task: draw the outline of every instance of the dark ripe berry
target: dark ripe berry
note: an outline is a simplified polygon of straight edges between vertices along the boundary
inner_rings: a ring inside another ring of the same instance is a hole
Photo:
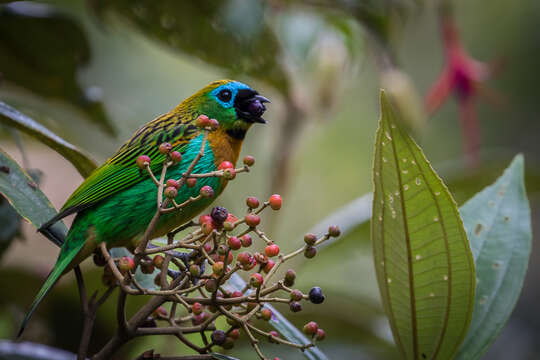
[[[151,161],[150,157],[149,157],[146,155],[140,155],[136,160],[136,165],[141,169],[145,169],[147,164],[148,165],[149,165]]]
[[[219,170],[230,169],[234,169],[234,165],[231,162],[227,161],[223,161],[219,164],[218,169]]]
[[[228,212],[226,208],[222,207],[214,207],[211,211],[210,215],[213,221],[217,224],[221,225],[225,222],[228,217]]]
[[[228,336],[235,340],[239,338],[240,334],[240,330],[238,329],[232,329],[228,334]]]
[[[180,186],[179,185],[178,181],[177,181],[173,179],[170,179],[166,181],[166,187],[173,187],[178,190]]]
[[[272,336],[269,339],[269,341],[273,343],[277,343],[277,341],[273,339],[273,337],[276,338],[280,338],[279,333],[277,331],[274,330],[269,332],[269,334]]]
[[[252,214],[250,213],[245,216],[245,221],[248,226],[252,227],[256,227],[260,222],[260,218],[258,215]]]
[[[215,262],[212,267],[214,274],[216,274],[218,276],[222,274],[223,274],[224,270],[224,263],[220,261],[219,262]]]
[[[191,188],[196,186],[197,182],[197,179],[195,178],[187,178],[185,182],[187,187]]]
[[[264,267],[263,270],[266,274],[267,273],[275,266],[275,262],[272,260],[268,260],[268,261]]]
[[[209,125],[212,130],[216,130],[219,126],[219,122],[215,119],[213,119],[213,118],[209,120]]]
[[[246,252],[242,252],[237,255],[237,260],[240,264],[245,265],[249,265],[252,261],[252,256],[250,253]]]
[[[101,267],[106,265],[107,263],[107,262],[101,251],[96,251],[93,256],[93,261],[97,267],[98,266]]]
[[[248,234],[244,234],[240,239],[243,247],[250,247],[252,244],[252,239],[250,235]]]
[[[196,126],[201,128],[209,126],[209,120],[210,120],[208,116],[204,115],[199,115],[196,121]]]
[[[317,287],[313,287],[309,292],[309,298],[312,303],[316,304],[320,304],[324,302],[325,298],[325,297],[320,287],[316,286]]]
[[[293,312],[300,312],[302,309],[302,307],[300,303],[295,301],[289,303],[290,309]]]
[[[208,292],[212,292],[212,293],[216,291],[217,289],[217,281],[214,279],[207,279],[205,283],[205,288]]]
[[[156,309],[155,309],[151,316],[157,319],[160,318],[164,318],[167,317],[168,313],[166,309],[164,307],[160,306]]]
[[[191,264],[193,265],[190,265],[189,270],[192,276],[196,277],[200,276],[201,271],[199,266],[195,264]]]
[[[325,331],[324,330],[319,328],[317,331],[316,336],[317,337],[315,337],[317,341],[321,341],[325,339],[326,335]]]
[[[125,273],[128,271],[132,270],[134,267],[134,262],[132,258],[128,256],[124,256],[119,259],[118,262],[117,266],[119,270],[123,273]]]
[[[258,273],[255,273],[250,276],[250,284],[251,286],[256,288],[260,287],[263,283],[263,277],[262,275]]]
[[[221,346],[223,348],[227,350],[232,349],[234,346],[234,339],[228,336],[225,341]]]
[[[239,238],[235,236],[230,236],[232,237],[228,238],[227,242],[229,246],[232,250],[237,250],[241,248],[242,244]]]
[[[223,178],[227,180],[232,180],[236,177],[236,173],[234,169],[225,169],[223,173]]]
[[[144,261],[140,263],[141,272],[145,274],[151,274],[154,272],[155,268],[152,262],[150,261]]]
[[[163,256],[158,254],[159,255],[154,256],[154,259],[153,257],[152,261],[155,267],[160,268],[161,268],[162,264],[163,264],[164,258]]]
[[[278,255],[280,251],[279,245],[273,244],[265,247],[265,252],[266,256],[270,257],[274,257]]]
[[[302,292],[296,289],[290,293],[290,296],[291,300],[295,301],[299,301],[303,299],[303,295]]]
[[[157,324],[154,318],[151,317],[147,317],[139,326],[139,327],[146,328],[153,328],[157,327]]]
[[[317,332],[318,328],[319,328],[317,323],[313,321],[309,321],[303,328],[303,332],[307,335],[315,335]]]
[[[171,186],[169,187],[167,187],[164,192],[165,197],[172,199],[176,198],[178,192],[176,188]]]
[[[258,207],[259,207],[259,200],[255,197],[248,197],[246,200],[246,205],[250,208],[254,209]]]
[[[203,308],[202,304],[196,302],[192,304],[191,308],[192,312],[194,315],[198,315],[202,313],[203,309]]]
[[[296,278],[296,274],[293,269],[289,269],[285,274],[284,279],[284,284],[287,286],[293,286]]]
[[[304,242],[309,246],[310,246],[314,245],[317,239],[317,237],[316,235],[311,233],[308,233],[304,235]]]
[[[334,225],[333,225],[328,228],[328,234],[332,237],[338,237],[341,233],[341,232],[338,226]]]
[[[272,315],[272,311],[269,309],[265,308],[261,310],[261,318],[266,321],[269,321],[271,319]]]
[[[217,345],[221,345],[225,343],[227,337],[224,331],[220,330],[216,330],[212,332],[211,337],[212,342]]]
[[[170,159],[175,163],[180,163],[182,159],[182,156],[180,152],[176,151],[172,151],[169,155]]]
[[[304,256],[309,259],[314,258],[317,252],[317,251],[315,247],[306,247],[306,249],[304,251]]]
[[[255,162],[255,158],[253,156],[249,155],[248,155],[243,158],[243,163],[248,166],[253,166]]]
[[[159,145],[159,152],[166,155],[167,154],[171,151],[172,147],[173,146],[169,143],[163,143]]]
[[[240,291],[234,291],[231,293],[231,297],[233,298],[242,297],[243,295],[244,294]]]
[[[278,210],[281,208],[282,204],[282,199],[280,195],[278,194],[272,194],[269,199],[269,203],[270,207],[274,210]]]
[[[211,186],[205,185],[200,190],[200,195],[204,198],[210,198],[214,196],[214,191]]]

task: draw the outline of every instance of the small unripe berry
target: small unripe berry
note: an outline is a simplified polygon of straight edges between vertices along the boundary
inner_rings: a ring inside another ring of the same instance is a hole
[[[142,261],[140,264],[141,272],[144,274],[151,274],[154,272],[155,268],[152,262],[150,261]]]
[[[132,258],[128,256],[124,256],[119,259],[118,262],[117,266],[119,270],[123,273],[125,273],[133,269],[134,267],[134,262]]]
[[[246,200],[246,205],[250,208],[254,209],[259,207],[259,200],[255,197],[248,197]]]
[[[175,163],[180,163],[182,159],[182,156],[180,152],[176,151],[172,151],[169,155],[170,159]]]
[[[158,268],[161,268],[162,264],[163,264],[164,258],[163,256],[158,254],[159,255],[154,256],[154,258],[152,260],[154,266]]]
[[[325,339],[326,335],[325,331],[324,330],[319,328],[317,331],[316,335],[315,337],[317,341],[321,341]]]
[[[200,190],[200,195],[204,198],[210,198],[214,196],[214,191],[211,186],[205,185]]]
[[[197,183],[197,179],[195,178],[187,178],[185,182],[187,187],[191,188],[195,186]]]
[[[333,225],[328,228],[328,234],[332,237],[338,237],[341,233],[341,232],[338,226],[334,225]]]
[[[284,284],[287,286],[293,286],[296,278],[296,274],[293,269],[289,269],[285,274],[284,279]]]
[[[227,161],[223,161],[219,164],[218,169],[219,170],[230,169],[234,169],[234,165],[231,162]]]
[[[228,334],[228,336],[235,340],[239,338],[240,334],[240,330],[238,329],[235,329],[231,330]]]
[[[209,126],[209,120],[210,120],[208,116],[204,115],[199,115],[196,121],[196,126],[201,128]]]
[[[303,328],[303,332],[307,335],[315,335],[317,332],[318,328],[319,328],[317,323],[313,321],[309,321]]]
[[[224,263],[220,261],[219,262],[215,262],[212,267],[214,274],[216,274],[218,276],[222,274],[223,274],[224,270]]]
[[[282,204],[282,199],[280,195],[278,194],[273,194],[275,195],[271,195],[269,199],[269,203],[270,207],[274,210],[278,210],[281,208]]]
[[[309,292],[309,298],[312,303],[316,304],[320,304],[325,301],[325,297],[320,287],[316,286],[317,287],[313,287]]]
[[[264,267],[263,270],[266,274],[267,273],[275,266],[275,262],[272,260],[268,260],[268,261]]]
[[[271,319],[272,315],[272,311],[269,309],[265,308],[261,310],[261,318],[266,321],[269,321]]]
[[[293,312],[298,312],[302,310],[302,307],[300,303],[295,301],[289,303],[290,309]]]
[[[229,251],[229,247],[228,246],[224,244],[220,244],[217,249],[217,253],[221,256],[223,256]]]
[[[178,190],[180,186],[179,182],[173,179],[168,179],[166,182],[166,187],[173,187]]]
[[[268,333],[272,336],[269,338],[269,341],[273,343],[277,343],[277,341],[275,341],[272,337],[279,338],[280,338],[279,333],[277,331],[273,330]]]
[[[202,304],[196,302],[192,304],[191,309],[193,314],[198,315],[202,313],[203,309],[203,308]]]
[[[256,227],[260,222],[260,218],[258,215],[252,214],[250,213],[245,216],[245,221],[248,226],[252,227]]]
[[[255,158],[252,156],[248,155],[243,158],[243,163],[248,166],[253,166],[255,162]]]
[[[227,337],[224,331],[220,330],[216,330],[212,332],[211,337],[212,342],[217,345],[223,345],[225,342]]]
[[[273,244],[265,247],[265,254],[269,257],[274,257],[278,255],[280,251],[279,245]]]
[[[316,235],[311,233],[308,233],[304,235],[304,242],[309,246],[310,246],[314,245],[317,239],[317,237]]]
[[[290,293],[290,296],[291,300],[295,301],[299,301],[303,299],[303,295],[302,292],[296,289]]]
[[[209,125],[212,130],[216,130],[219,126],[219,122],[215,119],[213,119],[213,118],[209,120]]]
[[[151,161],[150,157],[149,157],[146,155],[140,155],[136,160],[136,165],[141,169],[145,169],[146,165],[149,165]]]
[[[226,208],[222,207],[214,207],[211,211],[210,215],[212,219],[216,224],[221,225],[225,222],[224,221],[228,218],[228,212]]]
[[[242,244],[239,238],[235,236],[231,236],[227,241],[227,242],[229,246],[232,250],[237,250],[241,248]]]
[[[255,273],[251,275],[250,280],[250,284],[251,286],[256,288],[260,287],[263,283],[264,280],[262,275],[258,273]]]
[[[232,180],[236,177],[236,173],[234,169],[225,169],[223,172],[223,178],[227,180]]]
[[[201,271],[199,266],[195,264],[191,264],[189,268],[190,274],[195,277],[201,276],[200,275]]]
[[[152,314],[153,317],[156,318],[163,318],[167,317],[168,313],[166,309],[164,307],[160,306],[157,308],[156,308]]]
[[[217,281],[214,279],[207,279],[205,283],[205,288],[208,292],[212,292],[212,293],[216,291],[217,289]]]
[[[159,145],[159,152],[166,155],[167,154],[171,151],[172,147],[173,146],[169,143],[163,143]]]
[[[315,247],[306,247],[306,249],[304,251],[304,256],[309,259],[314,258],[317,252],[317,251]]]
[[[250,235],[248,234],[244,234],[240,239],[243,247],[250,247],[252,244],[252,239]]]
[[[169,198],[170,199],[174,199],[177,195],[178,192],[176,188],[171,186],[169,187],[167,187],[164,192],[165,197]]]

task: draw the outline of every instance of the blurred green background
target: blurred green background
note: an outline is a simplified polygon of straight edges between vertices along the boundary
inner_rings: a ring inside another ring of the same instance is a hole
[[[267,214],[266,228],[284,251],[301,246],[303,234],[336,210],[370,191],[373,138],[378,118],[378,94],[380,86],[400,88],[413,112],[443,67],[444,59],[436,6],[430,2],[399,0],[277,1],[209,1],[62,0],[41,2],[0,2],[0,99],[24,112],[102,162],[120,146],[138,127],[169,109],[214,79],[233,78],[247,83],[272,100],[266,115],[269,124],[252,128],[242,151],[258,159],[252,173],[234,180],[217,203],[241,214],[246,195],[264,198],[278,191],[285,198],[282,212]],[[536,65],[540,56],[540,2],[533,0],[479,2],[462,0],[450,3],[466,49],[479,60],[501,59],[504,66],[486,85],[503,98],[496,105],[480,97],[477,107],[482,139],[479,166],[468,168],[462,148],[458,106],[450,97],[440,111],[426,121],[417,139],[431,162],[449,186],[459,204],[495,180],[517,151],[525,154],[534,233],[539,226],[540,184],[538,85],[540,74]],[[319,284],[328,295],[324,306],[306,306],[303,312],[287,317],[299,326],[314,318],[329,336],[319,346],[332,359],[397,359],[389,328],[381,308],[371,257],[368,222],[324,249],[311,261],[297,261],[299,280],[296,286],[304,290]],[[13,339],[24,313],[55,260],[58,249],[26,224],[0,258],[0,339]],[[540,316],[537,307],[540,260],[535,245],[522,295],[513,316],[485,359],[537,359],[540,355]],[[39,309],[22,338],[76,352],[82,319],[74,277],[66,275]],[[0,127],[1,146],[27,168],[42,170],[40,187],[58,209],[82,180],[71,164],[44,145],[6,127]],[[139,338],[123,348],[117,359],[131,359],[151,347],[166,355],[186,352],[173,337]],[[99,349],[115,329],[113,300],[99,312],[91,348]],[[265,353],[297,360],[303,356],[279,345],[264,345]],[[100,272],[89,260],[83,266],[92,288],[100,287]],[[389,56],[402,77],[384,83],[385,55]],[[255,358],[249,345],[244,340],[228,353],[242,359]],[[9,230],[5,221],[0,232]]]

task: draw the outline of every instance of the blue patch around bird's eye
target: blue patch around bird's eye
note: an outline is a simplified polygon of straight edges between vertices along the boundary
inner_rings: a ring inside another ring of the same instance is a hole
[[[250,87],[244,84],[239,82],[234,81],[220,86],[213,90],[210,94],[215,98],[218,103],[225,108],[229,108],[233,106],[236,95],[238,92],[238,90],[245,89],[250,89]]]

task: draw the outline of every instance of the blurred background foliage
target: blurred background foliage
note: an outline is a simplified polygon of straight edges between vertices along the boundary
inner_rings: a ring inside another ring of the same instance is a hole
[[[488,2],[457,0],[450,3],[465,48],[478,60],[500,59],[505,65],[487,84],[499,101],[479,101],[476,108],[482,136],[478,164],[471,168],[463,152],[458,107],[452,98],[430,119],[423,116],[421,101],[445,64],[445,52],[440,38],[438,3],[415,0],[321,0],[223,1],[65,0],[0,2],[0,100],[19,110],[101,162],[121,145],[139,126],[166,111],[212,80],[229,77],[248,83],[272,100],[266,117],[270,124],[252,128],[242,153],[255,155],[257,162],[253,172],[234,181],[217,203],[237,212],[243,211],[244,196],[253,195],[263,198],[276,191],[284,195],[285,205],[279,214],[269,214],[270,232],[284,250],[291,250],[301,243],[303,234],[333,212],[371,190],[371,166],[373,139],[378,117],[377,97],[380,86],[387,88],[402,111],[408,114],[421,146],[460,204],[493,181],[517,151],[525,153],[527,182],[532,209],[534,234],[539,224],[540,186],[538,82],[537,60],[540,56],[540,34],[537,30],[540,6],[536,0],[494,1]],[[368,222],[353,227],[343,238],[321,251],[313,261],[298,261],[299,289],[319,284],[328,295],[324,308],[307,306],[304,311],[288,318],[299,325],[314,317],[329,335],[320,347],[332,359],[397,359],[386,319],[382,313],[372,265]],[[25,311],[56,258],[57,248],[20,221],[4,199],[0,199],[0,288],[0,338],[12,340]],[[76,169],[66,160],[30,136],[16,132],[0,114],[0,146],[26,168],[41,169],[40,187],[58,209],[82,180]],[[507,327],[485,358],[494,359],[537,359],[540,355],[540,318],[536,303],[539,296],[540,264],[538,251],[534,245],[532,259],[521,299]],[[23,338],[73,351],[77,348],[82,319],[74,278],[68,274],[42,304]],[[124,348],[118,358],[130,359],[152,347],[167,355],[184,352],[172,338],[139,339]],[[91,347],[98,349],[114,330],[114,305],[111,301],[99,314]],[[91,288],[100,287],[100,271],[87,261],[84,268]],[[301,359],[303,355],[269,344],[270,351],[286,359]],[[252,357],[248,343],[240,343],[231,353],[244,360]]]

